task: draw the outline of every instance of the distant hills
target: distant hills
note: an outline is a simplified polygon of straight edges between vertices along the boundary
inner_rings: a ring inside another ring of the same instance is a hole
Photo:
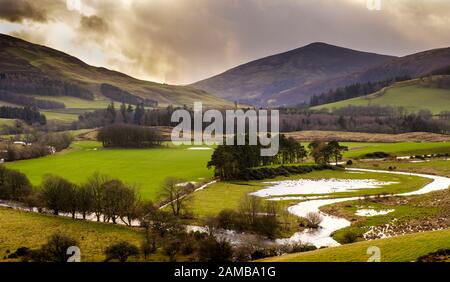
[[[333,110],[348,106],[381,106],[402,107],[409,112],[417,112],[421,110],[428,110],[434,114],[438,114],[444,111],[450,111],[450,76],[434,76],[416,79],[396,83],[377,92],[369,95],[318,106],[311,108],[316,110],[323,109]]]
[[[450,66],[450,48],[438,49],[423,52],[403,57],[396,57],[356,51],[323,43],[314,43],[304,47],[284,53],[257,60],[237,67],[211,78],[192,84],[193,87],[199,88],[226,99],[255,105],[272,106],[293,105],[308,102],[312,96],[323,93],[336,88],[356,83],[374,82],[401,76],[409,76],[414,78],[429,74],[437,70]]]
[[[227,107],[234,105],[232,103],[211,95],[204,91],[187,86],[175,86],[139,80],[119,72],[109,70],[105,68],[93,67],[72,56],[50,48],[30,43],[14,37],[0,34],[0,80],[1,102],[9,104],[24,104],[23,96],[30,97],[31,101],[36,102],[43,107],[52,108],[61,107],[61,102],[71,101],[76,108],[78,104],[92,104],[92,107],[103,107],[106,101],[114,100],[118,102],[137,103],[144,102],[147,106],[187,105],[192,105],[196,101],[202,101],[206,106]]]

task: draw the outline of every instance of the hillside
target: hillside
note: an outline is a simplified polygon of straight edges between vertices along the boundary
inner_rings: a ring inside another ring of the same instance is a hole
[[[285,53],[276,55],[251,62],[237,67],[219,75],[193,84],[193,86],[207,91],[215,95],[231,100],[236,100],[259,105],[293,105],[309,101],[310,97],[334,89],[356,83],[375,82],[402,76],[408,76],[415,78],[430,74],[450,66],[450,48],[435,49],[414,54],[399,58],[356,51],[322,43],[316,43]]]
[[[422,109],[428,109],[434,114],[438,114],[444,111],[448,111],[450,103],[450,87],[444,86],[440,86],[443,82],[447,83],[450,77],[433,77],[433,81],[430,85],[429,79],[418,79],[397,83],[373,94],[337,102],[313,107],[313,109],[325,109],[333,110],[351,105],[356,106],[362,106],[375,105],[380,106],[403,107],[410,112],[416,112]]]
[[[278,105],[286,103],[299,103],[308,100],[310,96],[332,88],[327,81],[331,79],[335,79],[355,73],[386,62],[394,57],[356,51],[322,43],[314,43],[304,47],[284,53],[271,56],[242,65],[216,76],[193,84],[192,86],[202,89],[220,97],[230,100],[261,105],[270,104]],[[298,93],[295,98],[285,97],[287,93]]]
[[[371,255],[367,255],[367,248],[375,246],[381,249],[381,262],[408,262],[417,260],[420,257],[430,253],[438,251],[439,249],[450,248],[450,229],[440,231],[426,232],[402,236],[386,239],[367,241],[350,244],[332,248],[322,249],[310,252],[293,254],[261,260],[267,262],[366,262]]]
[[[34,44],[9,36],[0,34],[0,90],[9,93],[8,100],[1,99],[4,103],[18,100],[17,95],[28,95],[43,100],[64,103],[67,108],[81,109],[94,108],[103,108],[108,101],[113,100],[120,102],[125,101],[129,103],[143,102],[148,106],[165,106],[169,104],[178,105],[191,105],[196,101],[203,101],[205,105],[220,107],[232,104],[203,91],[189,87],[160,84],[136,79],[121,73],[102,68],[91,66],[72,56],[47,47]],[[50,106],[55,107],[50,102]]]

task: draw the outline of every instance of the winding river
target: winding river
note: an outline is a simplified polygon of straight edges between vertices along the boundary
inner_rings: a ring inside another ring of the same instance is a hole
[[[306,230],[295,234],[290,238],[276,240],[281,243],[286,242],[293,242],[300,241],[304,243],[309,243],[319,248],[324,246],[329,247],[341,245],[331,237],[332,233],[343,228],[350,226],[351,222],[343,218],[332,216],[319,211],[320,207],[336,203],[356,200],[360,199],[357,197],[350,198],[322,199],[313,198],[313,199],[304,198],[307,200],[296,205],[289,207],[288,211],[293,214],[300,217],[304,217],[311,212],[320,212],[323,218],[319,229],[315,230]],[[402,172],[385,171],[365,169],[359,169],[354,168],[346,170],[357,172],[372,172],[393,174],[408,175],[432,179],[433,181],[418,190],[408,193],[395,194],[394,196],[406,196],[421,195],[435,191],[444,190],[450,187],[450,178],[439,176],[423,174]]]

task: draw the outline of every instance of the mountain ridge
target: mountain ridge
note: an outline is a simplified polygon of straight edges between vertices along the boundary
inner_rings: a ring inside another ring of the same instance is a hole
[[[376,82],[401,76],[407,76],[416,77],[428,74],[436,70],[450,65],[450,48],[438,48],[401,57],[392,56],[355,50],[348,48],[336,46],[321,42],[316,42],[293,50],[269,56],[249,62],[226,71],[218,75],[190,84],[194,87],[202,89],[219,97],[240,102],[265,106],[281,106],[307,103],[313,95],[321,94],[330,90],[356,83]],[[278,65],[272,63],[278,61]]]
[[[93,99],[106,99],[101,92],[101,85],[106,84],[114,86],[143,100],[148,99],[156,101],[161,105],[189,105],[201,100],[206,106],[229,107],[232,103],[211,95],[203,90],[196,89],[189,86],[170,85],[137,79],[129,75],[102,67],[92,66],[74,56],[43,45],[34,44],[12,36],[0,34],[0,72],[3,78],[0,82],[0,89],[18,94],[27,94],[39,96],[65,96],[68,92],[65,88],[70,87],[69,95],[79,91],[90,92]],[[88,98],[88,94],[82,98]]]

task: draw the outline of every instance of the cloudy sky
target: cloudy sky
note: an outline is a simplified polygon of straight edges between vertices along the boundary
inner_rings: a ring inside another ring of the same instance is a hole
[[[450,46],[450,0],[382,0],[381,11],[367,9],[367,2],[376,0],[0,0],[0,33],[5,33],[67,52],[93,65],[107,67],[143,79],[176,84],[187,84],[222,72],[237,65],[265,56],[297,48],[318,41],[368,51],[396,55],[404,55],[427,49]]]

